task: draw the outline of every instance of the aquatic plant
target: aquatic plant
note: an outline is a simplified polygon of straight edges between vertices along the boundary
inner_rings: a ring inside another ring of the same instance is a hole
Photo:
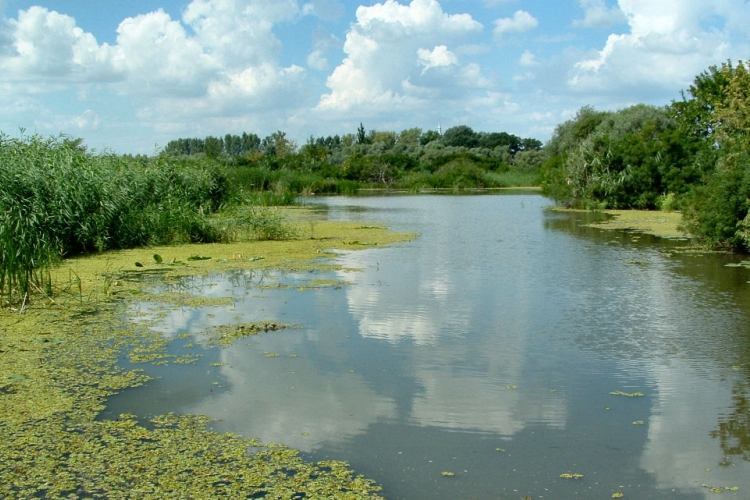
[[[64,137],[43,138],[37,135],[11,138],[0,133],[0,293],[10,301],[26,298],[31,291],[51,292],[47,270],[62,257],[107,249],[182,242],[219,241],[224,236],[208,219],[208,215],[218,209],[227,199],[228,187],[226,176],[209,165],[189,163],[164,157],[146,161],[109,154],[92,154],[77,142]]]

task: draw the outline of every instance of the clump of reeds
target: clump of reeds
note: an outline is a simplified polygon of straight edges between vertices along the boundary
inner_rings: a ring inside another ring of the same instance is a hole
[[[33,289],[49,289],[48,268],[63,257],[87,252],[154,244],[219,240],[223,235],[207,220],[207,215],[218,209],[228,196],[228,183],[224,174],[210,165],[165,158],[140,159],[110,154],[92,154],[77,142],[64,137],[46,138],[37,135],[12,138],[0,133],[0,283],[0,294],[10,301],[25,299]]]

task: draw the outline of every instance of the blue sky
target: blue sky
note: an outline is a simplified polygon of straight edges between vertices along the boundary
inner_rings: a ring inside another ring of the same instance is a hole
[[[0,132],[17,136],[21,127],[32,134],[81,136],[92,149],[151,154],[174,138],[252,132],[264,136],[281,129],[302,145],[309,136],[354,133],[361,121],[368,130],[436,129],[465,124],[479,131],[503,131],[547,141],[557,126],[586,104],[601,109],[619,109],[636,103],[669,104],[708,66],[750,56],[750,2],[742,0],[373,0],[212,0],[46,1],[0,0]]]

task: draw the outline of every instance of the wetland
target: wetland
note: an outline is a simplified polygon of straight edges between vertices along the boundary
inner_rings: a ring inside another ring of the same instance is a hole
[[[3,488],[19,497],[96,497],[128,486],[144,498],[166,492],[264,495],[268,498],[316,497],[413,499],[454,498],[626,498],[701,499],[718,494],[742,499],[750,488],[750,272],[739,255],[704,252],[686,238],[660,238],[644,232],[601,226],[614,220],[602,213],[549,210],[550,201],[537,193],[509,192],[489,195],[313,197],[295,215],[300,236],[296,243],[262,242],[149,248],[69,260],[56,270],[60,282],[76,275],[81,283],[68,293],[81,304],[76,310],[52,303],[3,317],[2,357],[17,363],[3,365],[4,433]],[[85,306],[101,294],[109,300],[107,308]]]

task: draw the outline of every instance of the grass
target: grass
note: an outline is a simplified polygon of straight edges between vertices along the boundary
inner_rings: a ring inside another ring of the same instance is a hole
[[[221,240],[223,234],[210,223],[208,216],[219,208],[228,198],[228,183],[225,175],[212,166],[159,157],[146,161],[108,154],[91,154],[78,144],[63,137],[45,138],[36,135],[13,138],[0,134],[0,284],[0,295],[9,301],[25,301],[33,290],[49,293],[48,269],[64,257],[91,252],[147,245]]]

